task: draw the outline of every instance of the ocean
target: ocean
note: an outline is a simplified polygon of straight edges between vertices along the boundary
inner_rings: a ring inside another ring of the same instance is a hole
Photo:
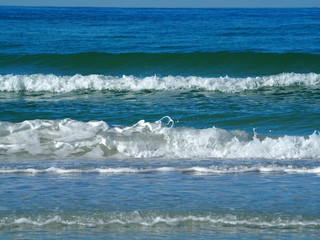
[[[320,231],[320,9],[167,9],[0,7],[0,239],[229,239],[319,239]]]

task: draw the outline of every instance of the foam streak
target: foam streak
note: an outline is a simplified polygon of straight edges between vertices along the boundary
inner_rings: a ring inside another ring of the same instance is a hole
[[[143,174],[166,173],[196,174],[237,174],[254,173],[252,172],[261,173],[277,173],[300,174],[320,174],[320,167],[312,167],[308,168],[304,167],[284,166],[273,165],[261,166],[263,165],[249,166],[241,166],[227,167],[216,167],[218,166],[202,167],[198,166],[185,168],[172,167],[146,168],[134,168],[130,167],[124,168],[89,168],[85,169],[77,168],[66,168],[52,167],[40,169],[41,168],[0,168],[0,174],[59,174],[63,175],[68,174]]]
[[[144,227],[152,227],[161,224],[165,224],[169,226],[196,224],[211,226],[236,226],[253,227],[251,226],[260,227],[278,227],[282,228],[287,227],[318,227],[320,223],[319,219],[311,220],[307,220],[300,217],[289,219],[277,217],[278,218],[268,217],[249,217],[245,218],[232,215],[219,216],[210,214],[204,215],[190,215],[178,214],[172,215],[157,213],[145,213],[134,212],[130,213],[122,213],[116,214],[112,213],[98,216],[72,216],[66,217],[57,215],[49,217],[42,216],[36,217],[21,217],[0,219],[0,225],[1,227],[30,225],[39,227],[48,226],[52,224],[59,224],[67,226],[78,226],[93,227],[113,225],[115,224],[125,226],[136,225]]]

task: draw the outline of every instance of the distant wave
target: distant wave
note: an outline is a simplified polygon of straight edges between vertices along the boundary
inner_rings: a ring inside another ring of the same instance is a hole
[[[0,73],[57,73],[67,75],[81,74],[85,75],[94,74],[114,75],[119,76],[124,75],[139,75],[144,76],[156,74],[159,75],[178,75],[187,76],[191,75],[204,76],[220,76],[224,75],[241,76],[257,76],[278,74],[284,72],[289,72],[306,73],[311,72],[320,73],[320,55],[315,54],[295,53],[266,53],[244,52],[204,52],[182,53],[122,53],[116,54],[110,53],[88,52],[83,53],[67,54],[54,54],[4,55],[0,55]]]
[[[0,91],[15,92],[24,91],[39,92],[43,91],[54,92],[68,92],[80,90],[88,90],[99,91],[104,90],[127,91],[133,91],[154,90],[158,91],[177,90],[196,90],[215,91],[231,93],[240,92],[248,90],[258,90],[267,87],[309,86],[320,86],[320,74],[310,73],[305,74],[291,73],[283,73],[276,75],[257,77],[236,78],[228,77],[209,78],[193,76],[186,77],[180,76],[169,76],[165,77],[153,76],[146,77],[124,76],[120,77],[99,75],[89,75],[85,76],[81,75],[67,76],[45,75],[41,74],[27,75],[0,75]]]
[[[55,228],[59,227],[68,226],[96,227],[114,225],[129,226],[152,227],[163,224],[170,226],[191,226],[195,224],[205,227],[206,226],[218,226],[231,227],[236,226],[264,228],[265,227],[283,228],[290,227],[299,227],[318,228],[320,225],[320,219],[311,219],[300,217],[302,216],[287,218],[289,217],[280,217],[264,216],[262,217],[240,216],[229,214],[225,215],[205,214],[186,214],[154,212],[136,212],[118,213],[112,213],[85,215],[55,215],[24,216],[19,216],[0,218],[0,227],[24,226],[27,227],[50,227],[51,225]]]
[[[200,158],[239,159],[320,159],[320,135],[316,132],[308,136],[285,136],[273,137],[252,135],[240,130],[228,131],[214,127],[205,129],[196,129],[184,127],[174,127],[173,122],[168,116],[161,120],[153,123],[142,120],[132,126],[126,127],[112,126],[102,121],[81,122],[69,119],[59,120],[34,120],[18,123],[0,122],[0,155],[17,155],[39,155],[43,156],[103,158],[107,157],[152,158]],[[166,120],[168,125],[164,124]]]

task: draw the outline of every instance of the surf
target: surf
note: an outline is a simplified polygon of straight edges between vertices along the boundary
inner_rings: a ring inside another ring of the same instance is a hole
[[[228,93],[238,93],[246,91],[262,90],[268,88],[275,89],[279,88],[302,87],[320,87],[320,74],[312,73],[301,74],[297,73],[282,73],[276,75],[256,77],[249,77],[239,78],[224,76],[224,77],[174,76],[150,76],[146,77],[128,76],[124,75],[120,77],[105,75],[82,75],[78,74],[71,76],[61,76],[50,74],[15,75],[11,74],[7,75],[0,75],[0,92],[47,92],[60,93],[86,90],[93,91],[131,91],[135,92],[142,91],[191,91],[195,90],[204,91]]]
[[[131,126],[115,126],[102,121],[95,121],[83,122],[70,119],[56,120],[30,120],[19,123],[0,122],[0,155],[33,155],[67,157],[107,158],[111,157],[132,158],[163,158],[168,159],[172,158],[219,159],[320,159],[320,136],[317,131],[307,136],[260,136],[256,134],[238,130],[229,131],[214,127],[203,129],[197,129],[189,127],[175,127],[171,118],[167,118],[154,122],[147,122],[143,119]]]

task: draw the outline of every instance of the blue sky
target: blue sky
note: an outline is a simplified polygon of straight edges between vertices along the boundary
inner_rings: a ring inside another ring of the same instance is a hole
[[[25,6],[80,6],[103,7],[320,7],[320,0],[0,0],[0,5]]]

